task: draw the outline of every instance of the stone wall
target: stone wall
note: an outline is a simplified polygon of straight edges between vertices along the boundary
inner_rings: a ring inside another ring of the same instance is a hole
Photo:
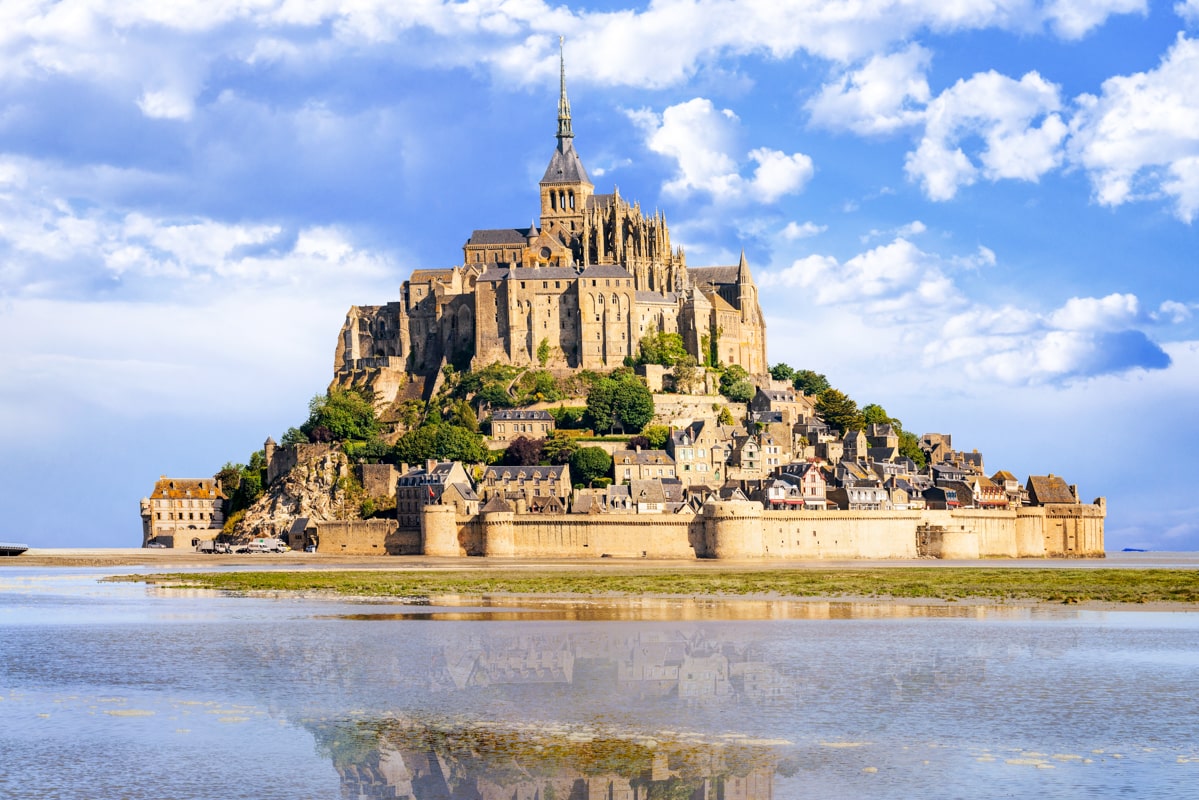
[[[324,521],[316,523],[318,544],[317,551],[322,554],[343,555],[415,555],[421,553],[420,532],[398,529],[395,520],[374,520]]]
[[[316,459],[329,453],[336,449],[336,445],[329,443],[301,443],[301,444],[278,446],[272,450],[268,447],[267,458],[267,485],[273,484],[277,479],[290,472],[297,464]]]
[[[923,557],[954,559],[1054,557],[1103,557],[1104,504],[997,511],[966,510],[946,511],[764,511],[759,504],[734,501],[710,503],[698,517],[690,514],[660,515],[612,514],[593,515],[493,514],[451,517],[437,505],[425,508],[424,553],[442,555],[548,558],[712,558],[725,560],[908,559]]]

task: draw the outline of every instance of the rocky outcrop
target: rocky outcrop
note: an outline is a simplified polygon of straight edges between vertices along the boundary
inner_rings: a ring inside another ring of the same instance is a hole
[[[240,541],[261,537],[270,538],[283,537],[297,518],[306,517],[316,520],[348,520],[360,518],[359,501],[361,492],[345,454],[336,449],[298,461],[289,471],[269,486],[264,494],[247,509],[244,517],[234,527],[234,538]]]

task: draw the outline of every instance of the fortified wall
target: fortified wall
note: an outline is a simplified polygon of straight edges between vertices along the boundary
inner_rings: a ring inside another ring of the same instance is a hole
[[[425,506],[420,530],[398,529],[394,521],[320,523],[319,552],[351,554],[420,554],[439,557],[601,558],[606,557],[667,559],[708,558],[726,560],[913,559],[918,558],[965,559],[994,558],[1103,557],[1105,503],[1101,497],[1095,504],[1030,507],[1005,511],[978,510],[868,511],[767,511],[756,503],[737,501],[708,503],[700,514],[648,515],[626,514],[581,515],[517,514],[502,511],[461,517],[452,506]]]

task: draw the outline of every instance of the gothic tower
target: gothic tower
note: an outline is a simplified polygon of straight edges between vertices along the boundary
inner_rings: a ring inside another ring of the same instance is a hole
[[[563,44],[560,36],[560,95],[558,106],[557,146],[540,184],[542,233],[551,235],[569,247],[577,238],[581,230],[584,213],[594,188],[574,148],[570,105],[566,90]]]

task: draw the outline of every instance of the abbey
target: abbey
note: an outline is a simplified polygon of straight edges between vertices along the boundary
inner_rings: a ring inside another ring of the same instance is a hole
[[[338,382],[365,378],[385,399],[410,376],[432,376],[446,363],[477,368],[495,362],[563,369],[612,369],[636,352],[641,337],[656,332],[678,333],[698,363],[738,364],[754,375],[767,372],[765,324],[754,282],[743,254],[738,265],[688,268],[683,248],[673,246],[664,214],[645,215],[639,205],[613,193],[597,194],[575,147],[563,66],[558,107],[557,143],[540,184],[540,220],[527,227],[475,230],[464,245],[462,266],[415,271],[402,286],[399,299],[381,306],[352,306],[340,335],[335,359]]]

